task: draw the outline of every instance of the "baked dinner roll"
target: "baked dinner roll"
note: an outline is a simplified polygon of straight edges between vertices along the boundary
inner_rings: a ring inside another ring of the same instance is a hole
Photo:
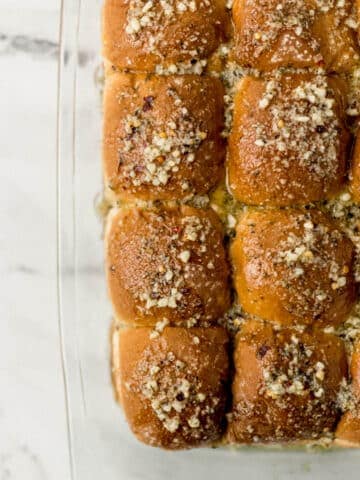
[[[354,250],[352,242],[339,230],[332,220],[320,211],[296,209],[282,210],[260,210],[250,209],[239,221],[236,232],[236,237],[231,247],[231,254],[234,266],[234,283],[241,305],[246,312],[283,325],[297,325],[314,324],[324,326],[336,326],[343,321],[352,308],[355,298],[355,283],[353,275],[353,264]]]
[[[343,446],[352,447],[360,447],[360,340],[359,338],[355,345],[350,366],[350,371],[352,379],[351,387],[353,404],[344,414],[340,421],[336,431],[336,435],[337,443]]]
[[[159,322],[184,326],[207,325],[217,320],[225,311],[229,305],[228,270],[223,243],[223,235],[220,221],[212,210],[205,210],[184,206],[170,208],[149,209],[132,207],[115,212],[109,217],[106,239],[106,260],[110,295],[116,315],[121,321],[129,324],[154,325]]]
[[[200,73],[207,59],[225,39],[228,26],[228,15],[225,8],[225,0],[169,0],[165,1],[143,0],[105,0],[103,15],[103,56],[120,69],[127,69],[135,71],[152,72],[164,66],[172,73],[177,73],[177,64],[182,63],[180,67]]]
[[[177,199],[195,193],[204,194],[219,181],[224,162],[225,146],[221,137],[223,113],[223,87],[218,79],[193,75],[179,76],[153,76],[122,74],[113,74],[107,78],[104,99],[104,163],[105,185],[117,196],[123,199],[134,197],[148,200],[159,199]]]
[[[352,386],[353,392],[355,397],[359,403],[360,405],[360,338],[358,338],[358,339],[355,343],[351,361],[351,371],[350,369],[352,380]]]
[[[345,413],[342,417],[337,427],[336,432],[336,444],[345,447],[353,447],[360,448],[360,408],[356,411],[352,412],[350,411]]]
[[[227,436],[230,443],[284,442],[319,438],[329,433],[334,427],[339,415],[337,398],[341,383],[347,374],[347,366],[346,355],[342,340],[333,335],[326,334],[319,330],[307,333],[287,328],[281,330],[263,322],[250,321],[245,324],[242,331],[236,337],[234,357],[235,375],[232,388],[233,398],[233,408],[230,415]]]
[[[229,176],[229,188],[236,199],[248,204],[281,206],[307,203],[331,197],[341,188],[345,180],[347,147],[350,137],[344,125],[344,94],[345,84],[339,79],[309,73],[297,74],[277,74],[271,80],[249,77],[241,79],[234,101],[234,113],[232,130],[229,140],[228,168]]]
[[[354,149],[353,149],[351,166],[350,175],[350,189],[352,193],[353,197],[355,201],[360,202],[360,140],[358,135],[355,141]]]
[[[196,445],[217,441],[223,429],[226,389],[228,378],[228,340],[225,330],[218,327],[212,328],[166,328],[159,337],[151,338],[151,328],[128,329],[116,331],[113,340],[113,376],[115,389],[130,427],[139,440],[149,445],[172,449],[188,448]]]
[[[233,17],[235,28],[235,57],[241,65],[255,68],[263,71],[267,71],[282,67],[323,67],[328,71],[342,72],[351,70],[359,60],[357,32],[357,18],[356,9],[352,0],[342,0],[338,1],[320,0],[234,0],[233,11]]]

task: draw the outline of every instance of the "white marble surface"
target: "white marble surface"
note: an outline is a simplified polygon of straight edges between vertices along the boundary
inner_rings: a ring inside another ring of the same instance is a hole
[[[0,0],[0,172],[1,183],[0,194],[0,319],[1,324],[0,345],[0,480],[69,480],[69,474],[64,394],[58,333],[56,294],[56,244],[55,240],[56,226],[56,179],[55,175],[57,58],[60,0]]]

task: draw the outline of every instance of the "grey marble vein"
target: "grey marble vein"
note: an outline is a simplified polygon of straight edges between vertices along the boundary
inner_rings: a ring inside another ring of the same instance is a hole
[[[9,35],[0,32],[0,55],[10,55],[19,52],[40,56],[50,57],[56,60],[59,52],[59,44],[46,39],[30,37],[25,35]]]

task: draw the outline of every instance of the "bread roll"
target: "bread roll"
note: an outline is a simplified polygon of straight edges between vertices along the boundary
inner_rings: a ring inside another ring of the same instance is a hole
[[[346,170],[346,156],[350,136],[345,127],[344,116],[345,107],[344,103],[345,85],[338,77],[330,78],[309,73],[301,74],[284,74],[268,79],[245,77],[240,83],[234,101],[234,117],[231,135],[229,139],[228,170],[230,191],[236,199],[251,205],[268,205],[279,206],[305,204],[331,197],[344,185]]]
[[[177,70],[176,64],[182,63],[189,69],[201,71],[202,67],[208,58],[226,38],[229,20],[224,0],[168,0],[164,1],[142,0],[105,0],[103,15],[103,56],[120,69],[144,72],[153,72],[158,68],[164,66],[175,74]]]
[[[218,79],[193,75],[177,76],[153,76],[122,74],[116,73],[106,78],[104,100],[104,131],[103,154],[105,185],[117,198],[125,199],[138,198],[147,200],[164,199],[179,199],[194,194],[205,194],[219,181],[222,172],[225,153],[225,147],[221,134],[223,126],[223,87]]]
[[[228,269],[223,243],[222,227],[217,217],[212,210],[205,210],[184,206],[178,207],[164,207],[149,209],[132,207],[115,212],[109,217],[106,239],[106,262],[109,290],[115,313],[122,322],[134,325],[154,325],[159,322],[185,326],[206,325],[216,322],[229,306]]]
[[[356,202],[360,202],[360,142],[358,135],[355,141],[352,157],[351,167],[350,174],[350,189],[352,193],[353,197]]]
[[[355,342],[354,349],[353,354],[352,354],[350,370],[352,379],[352,386],[355,398],[360,402],[360,338]]]
[[[233,398],[233,407],[230,415],[227,436],[230,443],[255,443],[300,441],[317,439],[328,434],[334,428],[340,412],[337,406],[337,397],[341,383],[347,375],[347,366],[345,350],[342,341],[333,335],[326,334],[320,331],[302,332],[289,328],[280,330],[262,322],[250,321],[236,337],[234,357],[235,375],[232,388]]]
[[[149,445],[172,449],[187,448],[218,440],[223,430],[227,383],[229,370],[227,349],[228,343],[226,332],[221,327],[188,329],[180,328],[166,328],[158,338],[151,338],[151,328],[143,328],[115,331],[113,338],[113,376],[115,389],[119,397],[127,420],[133,432],[139,440]]]
[[[293,67],[297,68],[312,67],[324,67],[327,72],[346,72],[351,70],[359,60],[357,32],[357,12],[353,1],[345,0],[341,2],[322,0],[234,0],[233,13],[235,40],[235,49],[234,56],[241,65],[248,66],[264,71],[273,70],[280,67]]]
[[[347,412],[345,412],[336,430],[336,443],[345,447],[360,447],[360,340],[359,338],[355,344],[350,366],[350,371],[352,379],[351,390],[353,397],[353,404]]]
[[[338,326],[350,311],[355,301],[355,283],[353,275],[353,265],[354,249],[352,243],[325,214],[315,209],[309,210],[296,209],[282,210],[260,210],[251,209],[240,219],[236,232],[236,237],[231,247],[231,254],[234,271],[234,281],[240,303],[246,312],[282,325],[302,325],[311,324],[321,326]]]
[[[345,413],[342,417],[337,427],[336,432],[336,444],[343,447],[347,447],[360,448],[360,408],[356,411],[352,412],[350,411]]]

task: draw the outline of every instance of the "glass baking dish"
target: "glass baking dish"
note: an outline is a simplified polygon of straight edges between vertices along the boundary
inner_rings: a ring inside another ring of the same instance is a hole
[[[309,451],[298,449],[240,449],[206,448],[183,452],[167,452],[144,446],[133,437],[112,394],[109,363],[109,330],[111,319],[111,310],[107,298],[103,267],[102,225],[95,213],[94,202],[102,187],[101,159],[101,84],[99,77],[101,63],[100,50],[101,8],[102,0],[62,0],[59,84],[58,154],[58,282],[59,321],[64,368],[68,416],[70,460],[73,480],[133,480],[138,479],[157,480],[191,478],[212,480],[216,478],[269,479],[336,479],[359,480],[360,450]]]

